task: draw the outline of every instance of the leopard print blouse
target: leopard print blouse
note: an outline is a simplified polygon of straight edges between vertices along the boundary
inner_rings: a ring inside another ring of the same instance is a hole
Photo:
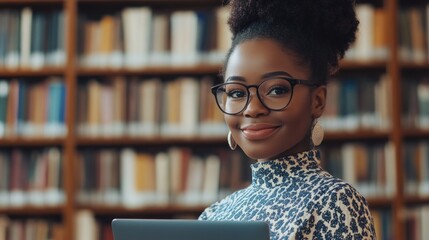
[[[300,239],[375,239],[375,232],[372,218],[366,201],[353,187],[339,179],[335,178],[320,167],[320,152],[316,150],[310,150],[293,156],[261,163],[257,162],[251,165],[252,173],[252,182],[250,186],[234,193],[207,208],[198,219],[203,220],[264,221],[268,222],[270,230],[270,240]]]

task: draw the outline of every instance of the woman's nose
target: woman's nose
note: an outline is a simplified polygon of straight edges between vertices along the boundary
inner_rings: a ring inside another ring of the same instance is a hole
[[[249,101],[248,104],[243,112],[243,115],[246,117],[251,117],[255,118],[256,117],[265,115],[269,113],[269,109],[266,108],[263,104],[259,98],[257,94],[256,89],[252,89],[251,91],[249,88],[250,93],[249,97]]]

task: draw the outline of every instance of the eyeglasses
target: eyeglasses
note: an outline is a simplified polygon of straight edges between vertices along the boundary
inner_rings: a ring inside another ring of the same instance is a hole
[[[294,86],[298,84],[314,87],[318,86],[318,84],[308,80],[301,80],[283,77],[278,77],[274,78],[271,78],[262,82],[258,85],[247,85],[237,82],[227,82],[211,87],[212,94],[215,96],[216,102],[221,111],[225,113],[225,114],[234,115],[238,114],[245,110],[250,101],[250,88],[256,88],[256,94],[263,106],[272,111],[280,111],[286,108],[292,99]]]

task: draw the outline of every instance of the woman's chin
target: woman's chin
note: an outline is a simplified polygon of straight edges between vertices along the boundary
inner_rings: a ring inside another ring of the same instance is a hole
[[[242,149],[245,154],[250,158],[253,159],[260,161],[264,161],[272,159],[273,155],[268,153],[266,150],[267,149],[263,149],[266,151],[260,150],[260,151],[256,149]]]

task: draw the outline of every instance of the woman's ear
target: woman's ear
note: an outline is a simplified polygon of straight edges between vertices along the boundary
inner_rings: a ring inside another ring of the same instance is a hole
[[[325,107],[327,94],[327,89],[325,85],[322,85],[313,90],[312,97],[312,116],[314,119],[317,118],[321,117],[321,116],[323,113]]]

